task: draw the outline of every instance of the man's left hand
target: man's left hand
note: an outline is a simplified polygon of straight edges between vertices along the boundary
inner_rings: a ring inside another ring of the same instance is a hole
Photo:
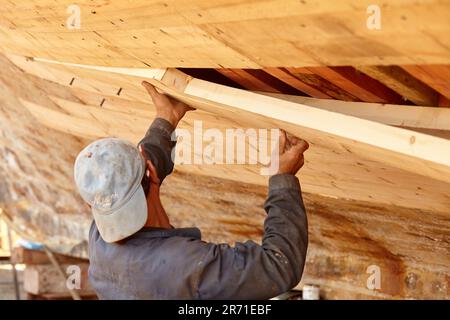
[[[183,117],[187,111],[195,110],[195,109],[182,102],[157,91],[154,86],[147,82],[143,80],[142,84],[147,91],[150,95],[155,106],[156,110],[156,117],[161,118],[166,120],[172,124],[175,129],[179,122]]]

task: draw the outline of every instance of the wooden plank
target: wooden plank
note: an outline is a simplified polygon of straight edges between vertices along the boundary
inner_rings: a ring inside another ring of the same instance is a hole
[[[420,128],[436,130],[450,131],[450,109],[421,106],[413,106],[386,104],[359,102],[350,102],[325,99],[319,99],[290,95],[260,93],[267,95],[305,105],[348,115],[360,118],[378,122],[389,125],[412,128]]]
[[[390,104],[402,104],[404,99],[394,91],[385,86],[381,83],[357,71],[352,67],[315,67],[313,68],[307,68],[312,72],[331,82],[332,83],[361,100],[365,102],[392,103]]]
[[[426,84],[438,92],[446,98],[450,100],[450,89],[448,84],[450,80],[450,65],[405,65],[400,67],[406,71],[414,77]]]
[[[312,97],[319,98],[330,98],[332,97],[314,87],[302,81],[298,78],[293,75],[287,70],[284,68],[264,68],[264,71],[293,87],[308,95]]]
[[[357,1],[351,0],[336,1],[326,0],[316,2],[288,0],[255,2],[222,0],[210,2],[202,0],[183,2],[172,0],[162,1],[102,2],[92,9],[90,1],[85,0],[77,2],[81,10],[81,30],[68,30],[65,25],[68,15],[66,11],[72,0],[32,0],[24,2],[1,1],[0,36],[1,47],[13,53],[29,56],[36,56],[85,64],[132,67],[177,67],[244,68],[318,66],[325,65],[340,66],[353,65],[444,64],[449,62],[450,5],[447,1],[433,0],[414,2],[399,0],[380,3],[382,26],[378,31],[367,28],[367,21],[371,16],[366,10],[372,2],[368,0]]]
[[[379,81],[396,92],[403,96],[405,100],[409,100],[418,105],[437,106],[438,100],[438,94],[432,89],[423,83],[419,81],[406,72],[401,68],[397,66],[362,66],[357,68],[362,72]]]

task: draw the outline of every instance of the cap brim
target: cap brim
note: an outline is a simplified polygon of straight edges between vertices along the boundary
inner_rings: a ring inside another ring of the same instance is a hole
[[[116,242],[128,237],[140,230],[145,224],[147,220],[147,201],[142,186],[139,187],[129,201],[118,209],[110,213],[105,214],[100,211],[96,211],[93,207],[92,211],[97,228],[101,236],[105,242]]]

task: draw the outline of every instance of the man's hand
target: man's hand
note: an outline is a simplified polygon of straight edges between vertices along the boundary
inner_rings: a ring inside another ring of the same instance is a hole
[[[177,126],[179,121],[180,121],[187,111],[195,110],[195,109],[182,102],[168,96],[164,94],[157,92],[154,86],[147,82],[143,80],[142,84],[147,91],[150,95],[152,99],[154,105],[156,109],[156,117],[164,119],[170,122],[175,129]]]
[[[279,147],[279,153],[280,151],[279,160],[279,165],[278,174],[283,174],[285,173],[295,175],[298,171],[304,164],[304,158],[303,153],[309,148],[309,144],[306,141],[293,136],[288,136],[284,130],[281,130],[280,136]]]

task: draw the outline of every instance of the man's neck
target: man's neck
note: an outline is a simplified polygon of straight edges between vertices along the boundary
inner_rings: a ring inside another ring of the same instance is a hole
[[[153,227],[169,229],[173,227],[170,224],[169,219],[162,205],[159,194],[159,185],[153,184],[150,186],[150,190],[147,197],[147,201],[148,215],[146,223],[143,227]]]

